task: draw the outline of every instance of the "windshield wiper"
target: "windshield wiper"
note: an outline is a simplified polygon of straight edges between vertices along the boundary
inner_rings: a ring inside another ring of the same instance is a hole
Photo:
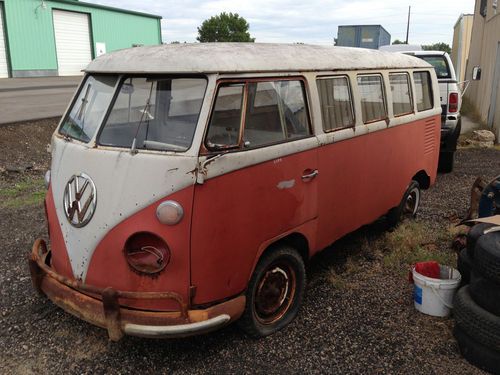
[[[146,103],[142,111],[141,110],[142,114],[139,123],[137,127],[135,135],[132,142],[131,149],[131,153],[133,154],[137,153],[137,146],[136,148],[137,137],[145,116],[147,117],[148,124],[149,122],[152,117],[149,111],[151,104],[151,102],[150,104],[152,93],[154,81],[151,84],[149,95],[146,101]]]

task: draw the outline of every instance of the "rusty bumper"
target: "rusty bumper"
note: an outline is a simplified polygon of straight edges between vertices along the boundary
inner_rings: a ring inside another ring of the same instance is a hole
[[[112,341],[118,341],[125,334],[144,337],[183,337],[205,333],[215,330],[240,317],[245,307],[245,296],[240,296],[205,309],[188,309],[188,305],[179,294],[172,292],[138,292],[118,291],[111,288],[100,288],[69,279],[57,273],[48,266],[46,260],[49,253],[45,241],[37,238],[29,258],[29,265],[33,286],[40,294],[45,295],[57,305],[66,311],[79,318],[97,326],[107,329],[109,337]],[[119,298],[136,299],[168,299],[176,301],[179,307],[178,311],[168,312],[158,312],[130,309],[119,305]]]

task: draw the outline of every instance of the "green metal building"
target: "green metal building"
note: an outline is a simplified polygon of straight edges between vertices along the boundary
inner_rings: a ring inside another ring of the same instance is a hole
[[[160,16],[136,12],[72,0],[0,0],[0,77],[30,77],[68,75],[78,75],[92,59],[106,52],[141,45],[162,44],[161,35]]]

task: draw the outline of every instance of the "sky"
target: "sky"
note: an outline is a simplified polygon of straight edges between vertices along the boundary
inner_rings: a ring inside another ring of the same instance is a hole
[[[409,37],[409,44],[430,44],[438,42],[452,43],[453,27],[461,14],[473,13],[475,0],[409,0],[405,1],[387,0],[383,1],[341,0],[326,1],[310,0],[263,0],[241,1],[220,0],[210,1],[188,0],[179,1],[163,0],[144,0],[140,1],[124,0],[83,0],[89,2],[159,15],[163,17],[161,22],[163,42],[168,43],[175,41],[184,42],[196,42],[197,29],[204,20],[225,11],[236,13],[247,20],[250,25],[249,31],[252,37],[256,38],[256,42],[269,43],[288,43],[333,44],[339,25],[366,24],[381,24],[391,35],[391,42],[396,39],[405,40],[408,8],[411,5],[411,15]]]

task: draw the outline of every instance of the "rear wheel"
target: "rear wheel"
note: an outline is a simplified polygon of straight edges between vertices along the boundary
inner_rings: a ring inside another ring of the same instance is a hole
[[[253,337],[261,337],[269,335],[281,329],[291,322],[296,316],[300,307],[305,287],[306,279],[304,263],[301,257],[296,250],[288,246],[280,246],[280,247],[264,255],[259,262],[251,278],[246,294],[246,305],[245,310],[239,322],[240,327],[248,334]]]
[[[454,164],[454,152],[448,152],[441,152],[439,156],[438,171],[444,173],[448,173],[452,172]]]
[[[387,220],[391,226],[395,226],[402,220],[415,217],[418,211],[420,203],[421,197],[421,192],[418,181],[412,180],[409,186],[405,192],[399,206],[396,207],[390,210],[387,215]]]

